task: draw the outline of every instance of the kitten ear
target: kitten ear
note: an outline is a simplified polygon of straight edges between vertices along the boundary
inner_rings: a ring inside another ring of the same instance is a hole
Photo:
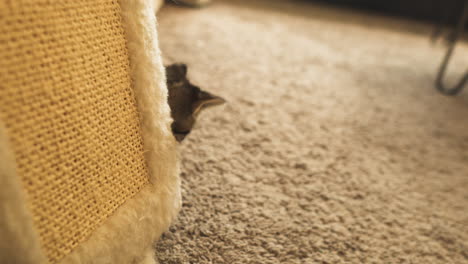
[[[166,66],[166,75],[168,80],[181,80],[185,79],[187,72],[187,65],[182,63],[176,63],[168,66]]]
[[[192,108],[193,106],[193,110],[194,114],[198,114],[199,111],[206,108],[223,104],[227,101],[226,100],[218,96],[213,95],[210,93],[200,90],[197,94],[197,98],[194,102]]]

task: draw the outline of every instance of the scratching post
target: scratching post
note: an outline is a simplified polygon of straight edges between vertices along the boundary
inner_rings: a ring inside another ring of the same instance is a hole
[[[28,0],[28,1],[0,1],[0,127],[0,191],[1,195],[0,220],[0,263],[128,263],[149,262],[151,245],[168,227],[180,207],[180,197],[176,145],[170,130],[171,123],[164,72],[158,45],[153,1],[135,0],[109,0],[62,1]]]

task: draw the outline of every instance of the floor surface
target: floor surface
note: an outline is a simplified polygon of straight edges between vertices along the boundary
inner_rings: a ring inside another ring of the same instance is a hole
[[[203,112],[196,128],[181,145],[182,165],[183,207],[178,219],[157,245],[160,263],[259,263],[468,263],[468,89],[456,97],[442,96],[433,89],[433,80],[444,51],[443,45],[429,42],[431,25],[298,1],[233,1],[217,1],[206,9],[190,9],[168,5],[158,14],[160,41],[165,63],[186,62],[191,80],[203,88],[227,99],[228,105]],[[468,68],[468,43],[460,46],[447,80],[454,82]]]

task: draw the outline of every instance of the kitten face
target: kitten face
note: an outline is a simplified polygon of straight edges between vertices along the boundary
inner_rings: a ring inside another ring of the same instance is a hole
[[[198,115],[200,111],[209,107],[225,103],[224,99],[201,90],[200,88],[190,83],[190,82],[187,78],[187,66],[184,64],[173,64],[166,67],[166,73],[168,92],[169,90],[168,102],[171,109],[171,115],[173,119],[172,127],[172,131],[177,141],[181,142],[190,132],[195,124]]]

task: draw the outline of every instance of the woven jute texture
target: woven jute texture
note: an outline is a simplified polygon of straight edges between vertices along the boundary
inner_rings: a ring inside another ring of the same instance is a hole
[[[40,237],[42,247],[51,264],[57,262],[80,243],[86,240],[97,227],[121,205],[149,183],[148,172],[144,158],[139,117],[129,75],[129,63],[119,3],[111,0],[9,1],[0,0],[0,118],[5,124],[15,156],[18,173],[24,187],[34,223]]]

